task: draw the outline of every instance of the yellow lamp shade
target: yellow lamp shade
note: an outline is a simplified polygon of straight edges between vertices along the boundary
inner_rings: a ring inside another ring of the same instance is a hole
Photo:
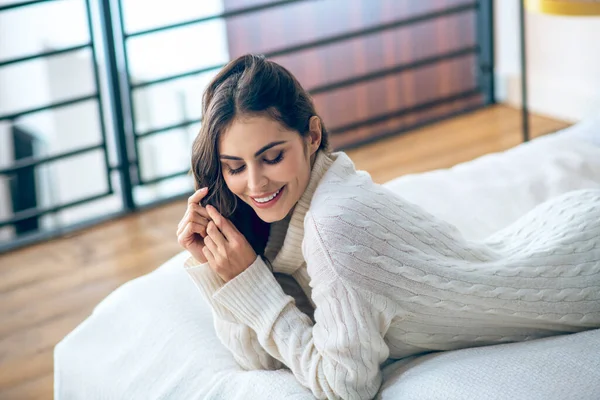
[[[548,14],[561,15],[584,16],[600,15],[600,0],[525,0],[526,9],[533,11]]]

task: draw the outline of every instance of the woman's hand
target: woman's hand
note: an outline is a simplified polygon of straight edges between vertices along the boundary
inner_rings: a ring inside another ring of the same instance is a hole
[[[208,191],[206,187],[196,191],[193,195],[188,198],[188,206],[185,215],[179,223],[177,231],[178,243],[187,250],[197,260],[202,263],[208,262],[202,250],[205,246],[203,241],[207,234],[206,232],[209,221],[209,215],[205,208],[200,205],[200,201],[205,197]]]
[[[257,256],[254,250],[246,239],[229,220],[224,217],[213,207],[208,205],[206,209],[211,220],[208,224],[207,231],[207,235],[204,239],[205,246],[202,250],[211,268],[226,282],[230,281],[248,268],[255,260]]]

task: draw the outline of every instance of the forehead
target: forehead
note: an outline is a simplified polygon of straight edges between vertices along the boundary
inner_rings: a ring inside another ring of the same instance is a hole
[[[221,136],[219,144],[219,153],[234,156],[243,157],[247,155],[252,156],[257,150],[270,143],[276,141],[289,141],[293,139],[300,139],[300,135],[296,132],[288,129],[274,119],[263,116],[251,116],[253,117],[236,118],[228,128]]]

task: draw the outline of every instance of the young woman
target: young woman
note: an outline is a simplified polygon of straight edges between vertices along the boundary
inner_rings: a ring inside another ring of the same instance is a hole
[[[357,170],[344,152],[329,153],[327,132],[307,93],[286,69],[259,56],[247,55],[230,62],[211,82],[204,95],[202,126],[193,146],[192,169],[198,190],[191,196],[177,232],[179,243],[192,254],[185,268],[212,307],[217,335],[244,369],[277,369],[285,365],[317,398],[372,399],[381,385],[380,365],[386,361],[420,353],[520,341],[600,327],[600,190],[575,191],[544,203],[507,228],[480,242],[466,241],[457,229],[373,182],[368,174]]]

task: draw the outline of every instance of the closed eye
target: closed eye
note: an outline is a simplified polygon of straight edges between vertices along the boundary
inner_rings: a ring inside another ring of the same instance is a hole
[[[238,174],[242,172],[243,172],[244,168],[245,170],[245,165],[235,169],[233,169],[228,166],[227,167],[228,173],[232,175]]]
[[[270,165],[274,165],[279,163],[283,160],[284,156],[284,152],[283,150],[273,159],[263,158],[263,160],[266,164]],[[230,167],[229,165],[226,165],[227,171],[229,174],[234,175],[238,174],[244,171],[246,167],[247,166],[243,165],[235,169]]]
[[[285,151],[281,151],[275,159],[268,159],[266,158],[264,159],[265,163],[272,165],[276,164],[282,161],[283,160],[284,152]]]

